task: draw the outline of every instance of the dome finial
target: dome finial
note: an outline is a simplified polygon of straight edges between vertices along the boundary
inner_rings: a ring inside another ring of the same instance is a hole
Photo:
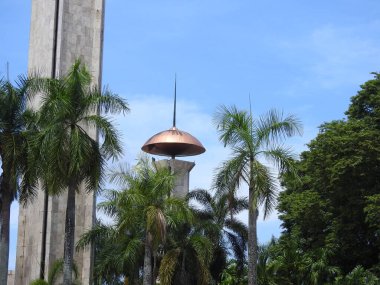
[[[189,156],[198,155],[206,151],[200,141],[190,134],[184,131],[182,131],[176,128],[176,76],[175,74],[174,97],[173,124],[173,126],[171,129],[158,133],[153,136],[143,145],[141,149],[145,152],[156,155],[170,156],[173,159],[178,156]]]

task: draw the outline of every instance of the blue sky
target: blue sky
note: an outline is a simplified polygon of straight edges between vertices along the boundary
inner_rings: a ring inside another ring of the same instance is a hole
[[[211,182],[213,171],[220,162],[228,157],[228,152],[218,143],[215,129],[211,122],[213,113],[220,104],[232,105],[247,109],[249,104],[248,97],[251,93],[253,113],[260,115],[273,107],[297,115],[304,124],[304,136],[289,141],[297,153],[305,149],[307,144],[318,132],[317,127],[324,122],[343,118],[351,96],[355,95],[360,85],[372,77],[369,72],[380,70],[380,0],[322,0],[318,1],[272,0],[186,0],[139,1],[107,0],[106,7],[103,72],[103,83],[128,100],[132,111],[124,118],[116,117],[115,121],[122,133],[125,147],[123,161],[133,164],[142,144],[153,134],[170,127],[171,121],[174,73],[177,73],[178,115],[176,126],[193,134],[203,143],[207,150],[205,154],[187,159],[197,163],[191,174],[191,188],[199,187],[208,188]],[[20,0],[1,0],[0,5],[0,77],[6,77],[6,62],[10,62],[10,78],[14,79],[27,71],[27,65],[30,11],[30,1]],[[279,221],[274,213],[266,222],[259,221],[259,241],[266,242],[272,234],[278,236],[280,232]],[[12,211],[12,243],[10,267],[14,267],[14,251],[17,223],[17,204]]]

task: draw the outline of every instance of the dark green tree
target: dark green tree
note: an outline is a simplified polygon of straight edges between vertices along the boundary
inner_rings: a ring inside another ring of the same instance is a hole
[[[374,127],[380,128],[380,73],[373,72],[374,78],[366,82],[360,86],[361,88],[356,95],[351,98],[351,103],[346,114],[349,120],[371,120],[370,124]]]
[[[226,267],[228,256],[234,257],[241,274],[246,260],[246,251],[248,232],[246,225],[233,216],[248,208],[248,202],[246,198],[231,197],[228,193],[217,193],[212,195],[207,191],[203,189],[197,189],[192,191],[188,194],[189,202],[194,201],[201,206],[194,209],[196,218],[198,218],[196,227],[202,228],[203,234],[208,238],[213,241],[213,258],[209,268],[214,281],[218,283],[221,278],[221,274]]]
[[[0,80],[0,160],[2,171],[0,178],[0,277],[0,284],[6,284],[8,273],[9,237],[10,208],[13,201],[18,198],[20,202],[24,203],[34,196],[35,190],[36,180],[35,176],[29,168],[28,156],[28,133],[27,131],[29,123],[34,116],[32,111],[26,110],[26,105],[29,98],[29,93],[30,79],[20,77],[14,86],[8,81],[4,81]]]
[[[49,193],[57,195],[67,190],[67,203],[65,224],[63,285],[72,285],[72,274],[74,243],[75,213],[75,196],[82,188],[86,191],[97,191],[103,180],[106,159],[118,157],[121,152],[121,147],[119,143],[118,134],[111,122],[104,114],[128,111],[127,103],[121,98],[106,89],[102,91],[98,87],[93,85],[91,76],[83,64],[78,59],[66,75],[58,79],[45,78],[34,81],[33,90],[39,94],[42,104],[38,123],[41,129],[33,140],[33,158],[34,164],[41,164],[43,168],[45,184]],[[101,135],[101,140],[97,140],[97,134]]]
[[[324,259],[325,264],[333,268],[338,268],[346,275],[359,265],[366,269],[378,270],[380,249],[379,245],[378,226],[379,222],[376,218],[376,198],[380,191],[380,133],[379,124],[380,94],[379,90],[380,80],[379,74],[375,73],[375,78],[363,84],[357,95],[351,98],[351,104],[347,112],[348,119],[335,121],[323,124],[317,137],[308,144],[309,150],[303,153],[297,166],[301,180],[297,181],[285,173],[283,177],[283,183],[286,189],[280,196],[279,210],[285,232],[280,241],[291,237],[296,241],[298,250],[305,253],[315,262],[323,258],[318,253],[321,248],[329,252],[329,257]]]
[[[159,272],[160,284],[167,285],[190,285],[194,284],[203,285],[208,285],[212,281],[210,269],[210,264],[212,260],[214,246],[213,241],[203,234],[195,220],[195,224],[183,223],[170,231],[166,242],[162,249],[163,251],[163,256],[160,263]]]

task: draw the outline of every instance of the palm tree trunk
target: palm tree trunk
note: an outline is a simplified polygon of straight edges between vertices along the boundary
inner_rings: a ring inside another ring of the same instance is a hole
[[[43,217],[42,226],[42,234],[41,249],[40,268],[40,279],[43,280],[45,279],[45,265],[46,251],[46,247],[47,227],[48,207],[48,200],[49,198],[47,190],[45,190],[44,195]]]
[[[0,284],[7,285],[8,272],[9,250],[9,238],[10,216],[10,212],[11,200],[9,196],[3,187],[4,183],[3,182],[1,186],[2,192],[0,199],[0,261],[1,259],[0,266]]]
[[[151,243],[152,237],[151,239],[151,235],[147,230],[146,237],[145,245],[144,264],[143,281],[143,285],[152,285],[153,278],[152,277],[152,252]]]
[[[75,217],[75,199],[76,189],[73,182],[69,183],[68,192],[66,213],[65,227],[64,248],[64,256],[63,279],[63,285],[72,285],[72,273],[73,265],[74,243]]]
[[[153,270],[152,268],[153,275],[152,273],[153,277],[153,280],[156,280],[158,275],[158,271],[159,269],[157,265],[157,254],[153,254]],[[152,284],[154,284],[153,282],[155,281],[152,281]]]
[[[257,209],[256,202],[254,198],[253,187],[250,187],[249,192],[249,203],[248,226],[248,285],[258,285],[257,280],[257,266],[258,252],[257,229]]]

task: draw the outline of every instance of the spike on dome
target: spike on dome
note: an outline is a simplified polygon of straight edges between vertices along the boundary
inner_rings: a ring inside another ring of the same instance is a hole
[[[191,156],[198,155],[205,152],[205,148],[203,146],[200,141],[190,134],[184,131],[177,129],[176,124],[176,80],[175,78],[174,99],[173,123],[173,127],[168,130],[163,131],[158,133],[153,136],[143,145],[141,149],[145,152],[156,155],[165,156],[169,156],[173,158],[173,159],[177,156]]]

